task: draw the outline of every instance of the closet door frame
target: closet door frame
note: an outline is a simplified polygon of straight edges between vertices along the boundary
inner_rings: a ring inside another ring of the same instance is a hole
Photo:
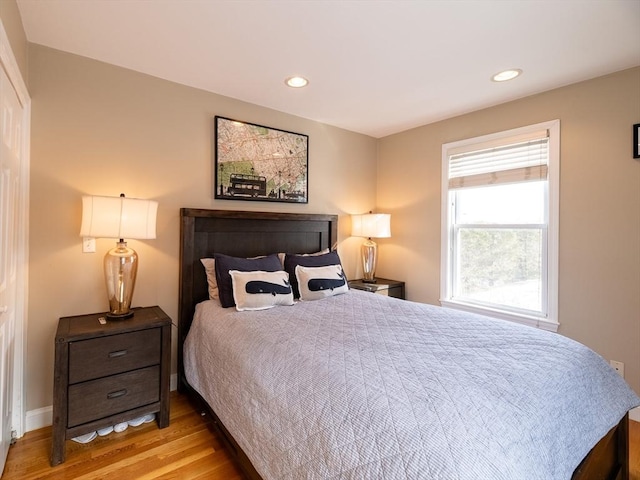
[[[15,336],[13,365],[12,428],[17,439],[25,434],[26,418],[25,384],[24,379],[25,372],[26,332],[28,313],[28,282],[29,246],[29,194],[31,99],[12,50],[3,24],[0,19],[0,67],[4,70],[16,93],[23,110],[22,127],[22,156],[21,167],[17,217],[19,220],[17,269],[18,289],[16,304]]]

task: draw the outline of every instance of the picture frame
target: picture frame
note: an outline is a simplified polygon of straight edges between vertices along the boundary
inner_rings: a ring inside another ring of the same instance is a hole
[[[214,198],[228,200],[260,201],[308,204],[308,136],[302,134],[219,116],[214,116],[215,139],[214,176]]]
[[[633,158],[640,158],[640,123],[638,124],[633,125]]]

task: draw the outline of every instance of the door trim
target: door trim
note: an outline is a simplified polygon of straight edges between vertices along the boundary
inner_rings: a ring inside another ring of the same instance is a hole
[[[14,89],[23,108],[22,137],[21,185],[19,187],[19,208],[18,215],[20,220],[18,238],[19,250],[17,262],[18,268],[17,272],[19,289],[16,307],[15,337],[13,369],[12,428],[16,433],[17,439],[25,434],[25,414],[26,410],[24,374],[25,370],[26,334],[28,307],[29,217],[29,194],[31,99],[12,50],[3,24],[0,19],[0,68],[4,69]]]

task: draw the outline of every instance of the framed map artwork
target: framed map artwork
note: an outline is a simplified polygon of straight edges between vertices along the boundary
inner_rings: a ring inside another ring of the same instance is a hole
[[[300,134],[231,119],[215,115],[215,137],[214,198],[219,199],[280,202],[293,203],[308,203],[308,136]]]

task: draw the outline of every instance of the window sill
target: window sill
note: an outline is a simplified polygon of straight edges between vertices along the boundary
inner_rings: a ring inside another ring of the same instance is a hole
[[[501,319],[553,332],[557,332],[560,323],[554,321],[534,316],[522,315],[490,308],[484,308],[460,302],[448,300],[440,300],[441,306],[454,309],[482,315],[489,317]]]

